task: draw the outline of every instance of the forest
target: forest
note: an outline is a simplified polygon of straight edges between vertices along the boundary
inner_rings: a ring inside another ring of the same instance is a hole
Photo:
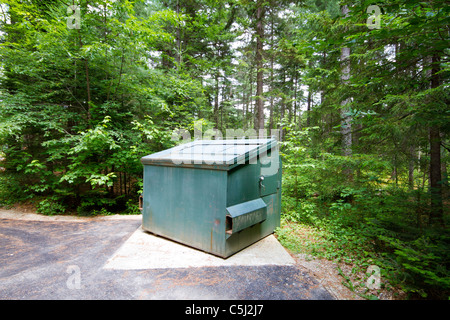
[[[182,143],[175,133],[182,128],[192,134],[212,129],[225,135],[227,130],[253,130],[263,137],[275,132],[280,143],[283,166],[281,227],[276,232],[278,240],[291,251],[334,261],[351,267],[351,273],[342,272],[342,283],[365,299],[380,299],[382,293],[402,291],[401,299],[448,299],[450,295],[449,169],[450,155],[450,3],[444,0],[302,0],[104,0],[2,0],[0,11],[0,206],[8,208],[21,203],[32,204],[39,213],[48,215],[63,214],[90,215],[139,213],[137,202],[142,189],[142,170],[141,157]],[[383,282],[376,290],[367,285],[367,269],[374,265],[378,267]]]

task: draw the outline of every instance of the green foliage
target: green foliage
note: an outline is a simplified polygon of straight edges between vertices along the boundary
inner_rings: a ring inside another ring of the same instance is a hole
[[[14,0],[8,0],[2,11],[13,23],[0,23],[1,38],[0,49],[0,143],[5,171],[0,173],[2,181],[0,196],[6,206],[18,201],[47,198],[35,201],[38,211],[47,214],[70,212],[86,215],[102,212],[135,211],[128,203],[137,203],[138,194],[142,188],[142,166],[139,160],[142,156],[173,146],[172,129],[187,127],[199,113],[207,113],[206,101],[200,81],[187,74],[154,67],[162,58],[150,55],[149,48],[163,47],[173,42],[172,25],[178,22],[178,16],[173,10],[148,6],[142,1],[133,2],[125,1],[80,2],[82,20],[80,29],[70,29],[66,27],[67,5],[60,3],[44,5],[37,2],[24,3]]]

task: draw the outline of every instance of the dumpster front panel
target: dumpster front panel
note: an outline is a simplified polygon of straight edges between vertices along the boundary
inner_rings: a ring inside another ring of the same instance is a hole
[[[225,230],[226,186],[226,171],[204,170],[186,168],[155,166],[144,166],[143,215],[143,229],[153,233],[194,247],[220,256],[224,256],[225,246],[223,238]]]

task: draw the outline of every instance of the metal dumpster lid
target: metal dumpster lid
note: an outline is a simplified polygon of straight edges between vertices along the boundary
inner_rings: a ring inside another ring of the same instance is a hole
[[[153,165],[174,166],[228,170],[240,164],[256,162],[256,158],[260,155],[264,155],[270,150],[278,145],[276,139],[231,139],[229,140],[199,140],[183,144],[166,150],[142,157],[141,162],[145,165]]]

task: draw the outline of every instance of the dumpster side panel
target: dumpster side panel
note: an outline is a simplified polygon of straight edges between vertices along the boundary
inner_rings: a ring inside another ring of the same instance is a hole
[[[223,257],[225,249],[224,237],[225,229],[226,185],[226,171],[145,165],[144,170],[143,211],[143,228],[153,233]]]

